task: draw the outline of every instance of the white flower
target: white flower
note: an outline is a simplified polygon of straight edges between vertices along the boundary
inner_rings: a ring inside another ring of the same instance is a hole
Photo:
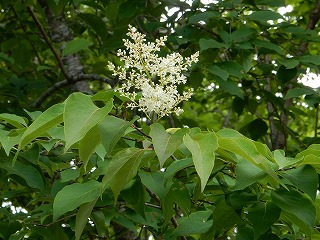
[[[184,111],[177,106],[181,101],[188,100],[192,95],[194,89],[189,89],[181,94],[177,91],[177,85],[186,83],[187,78],[182,72],[187,70],[192,64],[197,62],[199,54],[198,52],[189,57],[185,58],[178,53],[173,53],[169,54],[165,57],[161,57],[157,54],[164,45],[167,37],[162,37],[154,42],[146,42],[145,35],[138,32],[136,28],[129,26],[129,31],[127,34],[131,39],[123,39],[126,50],[118,50],[117,55],[124,64],[124,67],[115,67],[113,63],[109,62],[108,67],[113,73],[114,76],[118,76],[123,83],[118,90],[121,95],[133,101],[128,106],[132,108],[137,108],[145,113],[150,119],[153,113],[157,114],[159,119],[173,112],[179,115]],[[139,98],[137,92],[141,93]]]

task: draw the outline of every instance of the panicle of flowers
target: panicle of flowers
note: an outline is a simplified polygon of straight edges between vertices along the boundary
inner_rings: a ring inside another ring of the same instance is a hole
[[[109,62],[108,67],[113,73],[114,76],[118,76],[122,83],[118,90],[121,95],[128,98],[131,102],[128,107],[133,108],[137,108],[142,111],[151,119],[152,114],[156,113],[159,119],[173,112],[178,115],[184,111],[176,106],[182,101],[187,100],[193,95],[193,88],[189,89],[181,94],[178,92],[177,87],[180,84],[185,84],[187,79],[183,72],[187,70],[192,64],[198,61],[199,52],[185,58],[178,53],[173,52],[164,57],[160,57],[157,53],[165,44],[167,37],[161,37],[154,42],[147,42],[144,34],[138,32],[135,27],[129,26],[129,30],[127,34],[131,40],[127,39],[123,39],[126,50],[118,50],[117,55],[124,64],[123,68],[120,66],[116,67],[113,63]]]

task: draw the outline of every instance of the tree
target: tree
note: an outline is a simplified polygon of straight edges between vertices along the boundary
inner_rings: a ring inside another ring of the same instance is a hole
[[[318,133],[319,90],[301,84],[301,74],[318,71],[320,1],[216,1],[206,4],[196,0],[189,3],[183,1],[123,0],[111,1],[41,0],[13,1],[1,0],[0,71],[1,87],[0,170],[1,204],[0,211],[0,239],[150,239],[298,239],[319,239],[319,180],[318,172],[320,147]],[[135,51],[135,33],[146,40],[139,43],[142,49]]]

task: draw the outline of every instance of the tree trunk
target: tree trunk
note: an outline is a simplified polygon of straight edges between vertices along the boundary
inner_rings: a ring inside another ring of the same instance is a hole
[[[46,0],[38,0],[38,1],[44,10],[47,17],[48,24],[51,38],[54,43],[60,43],[61,47],[60,51],[62,51],[65,46],[66,42],[73,40],[73,34],[69,28],[67,24],[65,16],[62,10],[59,16],[55,15],[49,7]],[[63,63],[66,67],[67,76],[72,77],[83,73],[83,66],[80,61],[79,54],[70,54],[62,58]],[[91,90],[87,81],[80,81],[74,84],[74,90],[77,91],[87,93],[91,93]]]

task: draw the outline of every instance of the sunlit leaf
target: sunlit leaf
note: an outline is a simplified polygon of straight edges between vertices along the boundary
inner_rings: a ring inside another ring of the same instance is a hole
[[[135,117],[130,121],[126,121],[122,119],[112,116],[107,116],[98,124],[98,128],[100,136],[102,143],[106,150],[108,156],[110,156],[112,151],[116,144],[125,133],[125,132],[138,118],[137,116]]]
[[[86,170],[86,167],[91,156],[95,150],[97,146],[101,143],[100,135],[97,126],[92,127],[79,142],[79,156],[80,158],[83,162],[84,169]]]
[[[4,121],[8,123],[17,128],[22,128],[26,126],[27,124],[27,122],[25,118],[15,115],[16,114],[1,113],[0,116],[0,120]]]
[[[71,146],[73,144],[79,141],[96,125],[109,113],[113,106],[112,101],[108,102],[104,107],[98,108],[92,101],[89,96],[81,93],[74,93],[68,97],[65,103],[64,114],[63,113],[65,138],[66,143],[65,150],[68,150]]]
[[[29,143],[37,137],[48,131],[50,129],[59,124],[63,121],[63,118],[64,104],[60,103],[62,104],[56,104],[49,108],[45,111],[37,118],[35,120],[27,129],[24,133],[20,140],[19,146],[19,150],[23,148]]]
[[[154,149],[158,157],[160,163],[160,167],[162,167],[165,162],[179,147],[182,143],[183,141],[183,137],[188,131],[188,129],[180,129],[176,131],[176,132],[172,134],[168,134],[162,125],[158,123],[155,123],[150,126],[151,129],[150,134],[153,143]]]
[[[110,164],[109,164],[104,176],[103,183],[103,187],[110,186],[113,192],[114,197],[116,200],[120,192],[133,178],[137,173],[143,155],[145,150],[141,149],[133,148],[128,148],[118,152],[111,160]]]
[[[193,161],[197,172],[200,178],[201,182],[201,190],[203,191],[205,187],[210,175],[214,165],[215,159],[215,151],[218,147],[218,142],[216,134],[213,132],[208,133],[200,133],[195,135],[191,137],[188,134],[184,136],[183,141],[186,146],[192,154]]]

